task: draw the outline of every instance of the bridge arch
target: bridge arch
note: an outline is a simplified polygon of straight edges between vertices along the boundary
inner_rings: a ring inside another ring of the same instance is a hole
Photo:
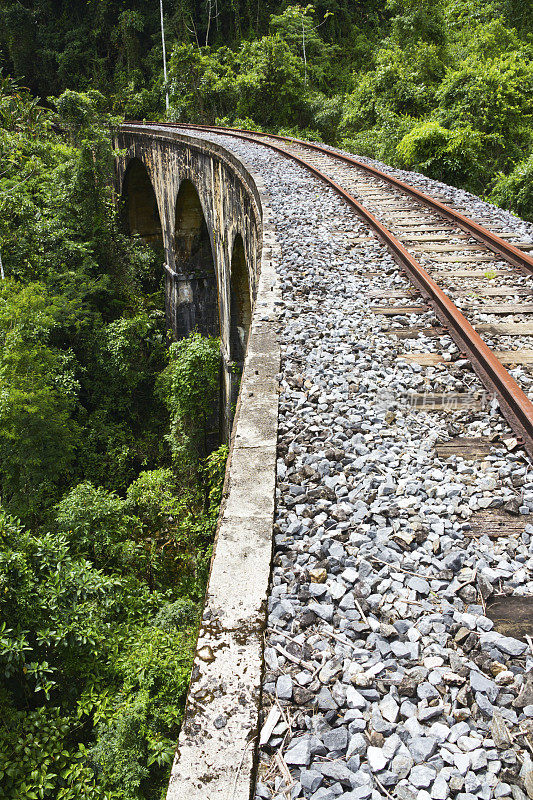
[[[219,336],[221,331],[219,300],[219,290],[213,244],[199,193],[191,179],[185,177],[180,184],[175,203],[174,234],[174,262],[176,273],[182,278],[187,278],[190,287],[191,297],[187,310],[189,317],[187,326],[190,330],[197,328],[202,334]]]
[[[119,154],[116,164],[116,187],[124,199],[125,228],[132,233],[138,233],[145,241],[164,245],[153,261],[155,284],[156,274],[164,274],[165,312],[169,336],[178,339],[188,336],[195,329],[206,335],[219,335],[221,344],[219,417],[222,437],[229,441],[245,357],[252,304],[257,294],[263,235],[262,210],[260,194],[250,173],[229,151],[213,143],[173,131],[141,132],[135,124],[117,131],[114,142]]]
[[[142,240],[156,249],[163,248],[163,237],[161,221],[156,194],[148,171],[144,163],[138,157],[132,157],[127,165],[122,183],[123,219],[126,230],[131,235],[137,234]]]
[[[245,358],[251,320],[252,310],[249,270],[246,257],[243,238],[240,233],[235,236],[231,253],[230,275],[230,357],[232,361],[242,365]]]

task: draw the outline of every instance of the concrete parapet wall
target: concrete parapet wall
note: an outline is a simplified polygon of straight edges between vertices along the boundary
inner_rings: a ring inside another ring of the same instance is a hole
[[[258,732],[264,631],[272,549],[277,433],[279,349],[275,334],[274,305],[277,294],[274,263],[275,247],[266,229],[258,292],[234,429],[223,503],[185,718],[169,785],[167,800],[249,800],[252,790]]]
[[[272,551],[278,411],[278,379],[280,355],[275,329],[275,302],[279,295],[276,278],[275,259],[280,256],[268,218],[268,208],[263,198],[263,243],[256,300],[233,432],[224,493],[208,588],[184,722],[166,800],[249,800],[253,787],[259,719],[264,630]]]

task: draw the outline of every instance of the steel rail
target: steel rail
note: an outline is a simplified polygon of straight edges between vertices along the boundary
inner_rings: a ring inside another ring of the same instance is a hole
[[[305,147],[330,156],[356,167],[384,181],[406,193],[452,222],[490,250],[523,271],[524,274],[533,274],[533,258],[465,215],[416,188],[372,166],[366,164],[353,157],[334,151],[320,145],[295,138],[244,129],[236,129],[223,127],[194,125],[187,125],[183,123],[174,123],[173,126],[187,128],[195,128],[214,131],[240,132],[259,137],[271,138]]]
[[[391,252],[396,262],[404,269],[411,280],[431,305],[440,321],[444,324],[460,351],[470,360],[477,375],[488,390],[497,396],[502,412],[528,453],[533,459],[533,404],[495,355],[458,308],[404,246],[380,221],[341,186],[304,159],[272,143],[266,143],[256,139],[254,133],[250,134],[231,129],[231,135],[245,141],[262,144],[299,164],[333,189],[374,231]],[[221,130],[206,126],[184,125],[164,123],[147,123],[161,128],[176,127],[214,131]],[[134,128],[146,126],[146,123],[128,123],[122,127],[127,131],[128,125]],[[335,152],[325,151],[332,157],[336,156]]]

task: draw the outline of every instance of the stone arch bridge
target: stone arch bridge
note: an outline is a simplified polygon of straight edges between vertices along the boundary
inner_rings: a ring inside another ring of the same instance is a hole
[[[262,181],[228,150],[210,141],[167,129],[124,124],[115,134],[114,144],[117,151],[115,181],[126,231],[146,241],[159,252],[165,274],[167,327],[179,339],[194,330],[221,337],[221,433],[231,444],[213,560],[186,713],[168,793],[168,799],[249,798],[256,754],[261,686],[263,638],[272,549],[278,404],[277,376],[280,358],[274,328],[274,304],[279,297],[273,260],[277,250]]]

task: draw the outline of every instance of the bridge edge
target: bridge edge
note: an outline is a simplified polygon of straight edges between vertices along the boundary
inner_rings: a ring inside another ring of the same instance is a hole
[[[261,258],[257,292],[232,435],[221,510],[218,523],[206,597],[182,728],[170,777],[167,800],[250,800],[253,790],[256,767],[263,661],[263,635],[271,570],[274,511],[278,408],[278,375],[280,367],[280,350],[276,332],[275,303],[280,297],[275,264],[281,250],[276,241],[267,194],[262,180],[243,161],[238,161],[256,192],[262,214]],[[227,152],[229,162],[236,161],[235,155]],[[198,144],[203,140],[184,136]],[[246,403],[244,398],[253,398],[253,403]]]

